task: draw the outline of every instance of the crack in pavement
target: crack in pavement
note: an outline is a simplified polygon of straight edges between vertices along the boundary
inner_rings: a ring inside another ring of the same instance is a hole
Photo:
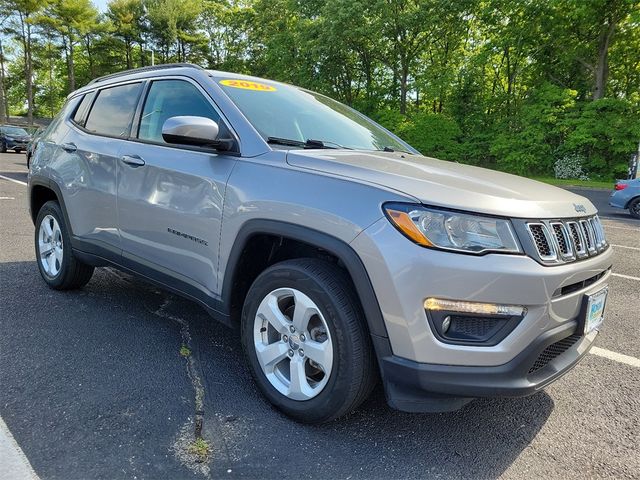
[[[182,340],[182,345],[186,347],[190,353],[184,356],[187,362],[187,372],[195,393],[195,422],[194,435],[196,439],[202,439],[202,432],[204,417],[204,398],[205,392],[197,363],[194,357],[190,332],[188,322],[182,318],[169,313],[165,310],[171,303],[171,297],[167,297],[156,311],[152,312],[154,315],[174,321],[180,326],[180,332]]]
[[[172,297],[168,296],[164,298],[161,305],[154,311],[149,311],[154,315],[177,323],[180,327],[181,343],[181,349],[186,348],[188,353],[181,355],[186,359],[188,377],[194,390],[195,402],[194,422],[189,421],[182,427],[172,448],[176,456],[187,468],[200,473],[208,477],[210,473],[208,462],[211,453],[209,448],[205,455],[199,454],[193,448],[196,442],[204,440],[202,432],[204,421],[204,405],[205,391],[199,367],[194,355],[188,321],[181,317],[170,313],[166,310],[172,302]]]
[[[192,339],[188,321],[182,317],[169,313],[168,309],[173,301],[173,297],[164,291],[156,289],[144,290],[144,292],[163,297],[162,302],[158,308],[154,310],[145,304],[144,308],[153,315],[175,323],[180,327],[181,345],[181,356],[185,358],[187,369],[187,374],[194,390],[194,403],[195,409],[193,422],[190,417],[180,430],[171,449],[181,463],[190,469],[209,477],[210,471],[208,463],[211,453],[211,448],[205,458],[194,451],[193,446],[196,441],[203,440],[203,430],[205,413],[204,408],[205,391],[200,368],[193,352]],[[117,270],[108,267],[103,270],[120,280],[141,289],[139,285],[133,283],[127,275]],[[182,354],[183,347],[188,353]]]

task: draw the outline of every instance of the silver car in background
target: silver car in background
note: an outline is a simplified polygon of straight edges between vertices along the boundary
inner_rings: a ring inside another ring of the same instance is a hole
[[[282,83],[185,65],[165,65],[134,70],[101,78],[71,94],[60,114],[41,136],[31,162],[29,186],[38,267],[45,282],[54,289],[80,288],[90,280],[94,267],[112,265],[202,304],[214,318],[238,329],[248,364],[260,390],[278,408],[298,421],[313,423],[329,421],[355,409],[381,380],[390,406],[407,412],[453,411],[477,397],[532,395],[567,372],[586,354],[597,336],[606,303],[613,256],[594,207],[587,199],[551,186],[504,173],[424,157],[406,143],[356,111],[322,95]]]

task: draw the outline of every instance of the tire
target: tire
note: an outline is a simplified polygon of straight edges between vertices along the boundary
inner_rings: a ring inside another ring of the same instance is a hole
[[[640,219],[640,197],[637,197],[631,201],[628,207],[630,215],[635,218]]]
[[[58,290],[68,290],[81,288],[88,283],[92,276],[94,268],[79,261],[73,254],[68,227],[65,223],[59,204],[55,201],[48,201],[42,207],[38,213],[35,224],[35,245],[36,261],[42,277],[50,288]],[[52,249],[47,256],[45,248]]]
[[[7,153],[7,148],[5,143],[3,142],[0,146],[0,153]]]
[[[308,423],[328,422],[357,408],[370,394],[377,380],[376,364],[365,320],[358,301],[344,272],[329,262],[309,258],[284,261],[270,267],[261,273],[250,288],[245,300],[242,315],[242,345],[253,376],[260,390],[274,406],[297,421]],[[266,342],[277,354],[277,365],[262,368],[265,362],[260,362],[258,349],[264,349]],[[306,307],[310,318],[305,322],[291,322],[297,307]],[[303,373],[303,388],[292,388],[293,370]],[[266,319],[275,306],[282,314],[279,321]],[[293,332],[290,328],[294,325],[307,325]],[[319,354],[322,350],[330,352],[330,356]],[[316,368],[324,363],[330,367]],[[315,365],[312,357],[319,360]],[[287,372],[289,383],[287,394]]]

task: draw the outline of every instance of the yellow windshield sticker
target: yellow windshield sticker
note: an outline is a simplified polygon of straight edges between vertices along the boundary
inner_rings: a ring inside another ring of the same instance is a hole
[[[276,88],[272,86],[256,82],[244,80],[232,79],[219,80],[219,84],[226,86],[243,89],[259,91],[268,92],[276,91]]]

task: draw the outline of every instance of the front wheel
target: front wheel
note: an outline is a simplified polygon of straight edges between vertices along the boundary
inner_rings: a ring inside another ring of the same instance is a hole
[[[49,287],[58,290],[65,290],[81,288],[91,279],[94,268],[79,261],[73,254],[68,229],[58,203],[54,201],[44,203],[37,216],[35,234],[35,247],[37,264],[42,277]]]
[[[344,272],[333,264],[315,259],[298,259],[281,262],[268,268],[255,280],[246,297],[242,315],[242,344],[253,375],[259,388],[275,406],[296,420],[307,423],[318,423],[330,421],[355,409],[369,395],[377,379],[373,354],[363,315],[352,288]]]
[[[629,205],[629,212],[631,216],[635,218],[640,219],[640,197],[638,197],[631,201]]]

